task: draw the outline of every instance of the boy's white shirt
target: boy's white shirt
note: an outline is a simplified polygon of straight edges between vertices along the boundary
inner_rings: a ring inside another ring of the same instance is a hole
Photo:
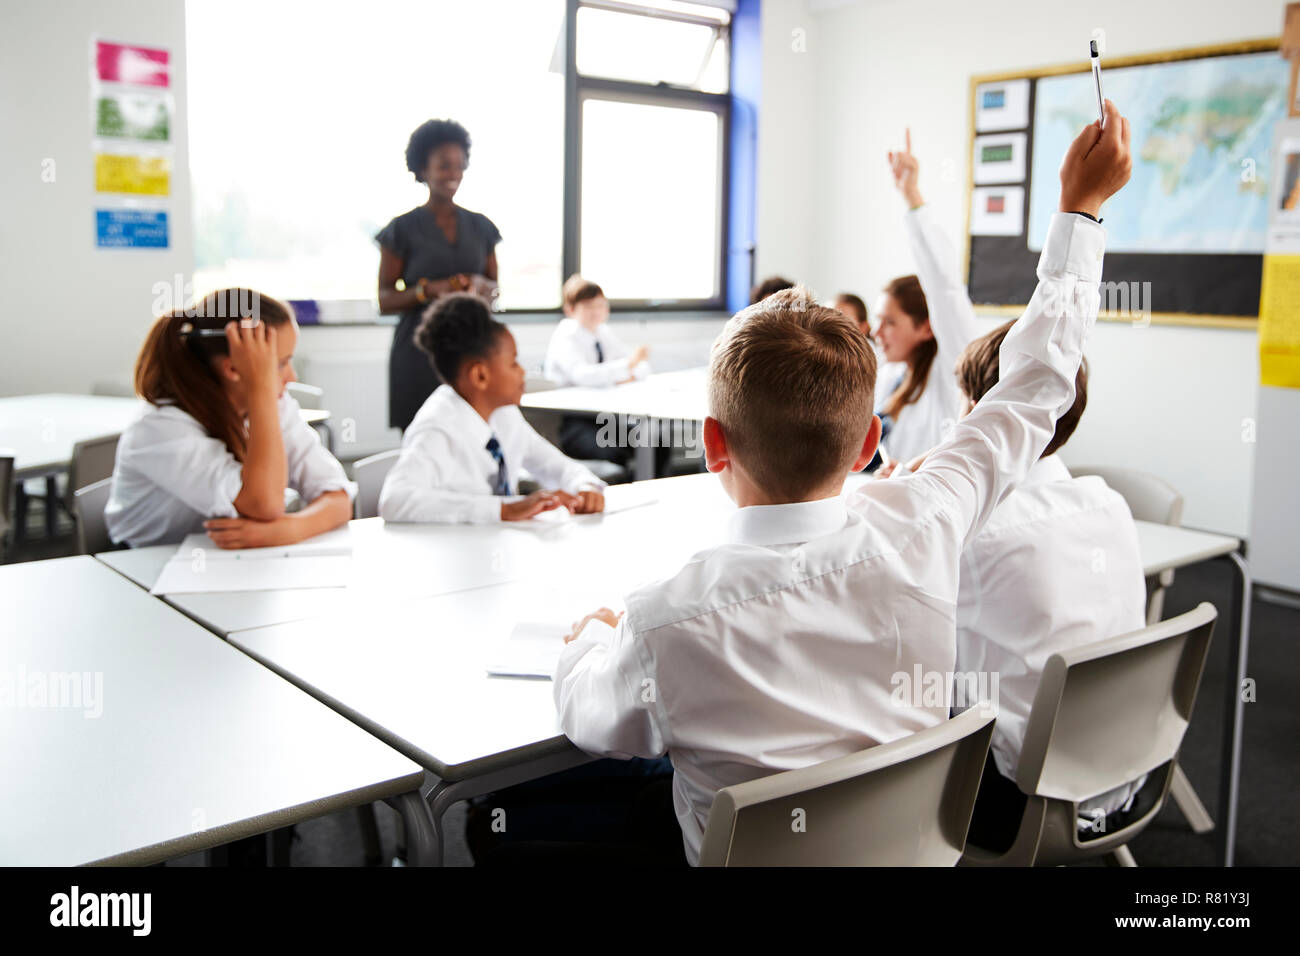
[[[1055,454],[1039,460],[1019,486],[1007,496],[962,553],[957,618],[957,672],[999,674],[998,715],[991,746],[999,772],[1014,781],[1028,719],[1045,664],[1051,654],[1140,630],[1145,624],[1145,581],[1135,525],[1125,500],[1096,476],[1074,478]],[[1081,820],[1090,823],[1094,808],[1109,813],[1126,806],[1145,780],[1145,775],[1104,794],[1058,794],[1063,798],[1080,799]]]
[[[106,525],[112,541],[136,547],[181,541],[187,534],[201,532],[205,519],[238,517],[234,502],[242,488],[242,466],[221,440],[208,434],[198,420],[171,403],[149,407],[123,434],[117,448],[110,498],[105,510]],[[277,410],[287,465],[288,487],[309,503],[328,491],[345,490],[352,499],[356,494],[356,485],[348,479],[342,466],[322,444],[316,431],[302,420],[299,404],[287,392],[278,399]]]
[[[496,436],[505,461],[511,489],[517,489],[520,473],[525,471],[545,488],[557,488],[573,493],[583,490],[603,490],[607,484],[578,462],[570,459],[533,429],[516,405],[498,407],[486,420],[449,385],[442,384],[430,395],[404,433],[401,454],[385,480],[380,497],[380,514],[386,521],[412,523],[490,523],[499,521],[502,501],[517,500],[517,496],[503,498],[492,493],[499,465],[486,447],[490,438]]]
[[[1053,217],[1038,269],[1040,283],[1023,317],[1003,342],[1001,381],[909,480],[868,482],[846,499],[743,508],[734,516],[726,544],[697,555],[677,575],[632,591],[617,629],[592,620],[560,656],[553,687],[561,728],[577,746],[593,754],[652,757],[670,753],[675,768],[674,799],[689,861],[696,862],[712,799],[719,788],[781,771],[813,765],[936,725],[948,716],[948,701],[897,701],[917,667],[924,674],[953,672],[956,653],[955,620],[961,550],[1011,488],[1028,472],[1053,434],[1057,416],[1071,403],[1083,345],[1097,314],[1104,234],[1100,226],[1081,216],[1059,214]]]
[[[954,372],[956,362],[967,345],[978,336],[978,324],[966,287],[957,273],[956,255],[943,231],[934,221],[926,205],[907,212],[904,222],[918,277],[925,295],[936,346],[936,354],[931,364],[925,387],[917,401],[904,407],[894,421],[889,434],[882,443],[890,457],[906,463],[946,439],[965,405]],[[906,364],[894,363],[881,371],[878,381],[876,411],[881,412],[900,373],[906,371]]]
[[[606,387],[621,383],[630,378],[643,379],[650,374],[649,361],[643,361],[629,371],[630,352],[606,322],[601,323],[593,333],[574,319],[566,317],[558,324],[550,339],[543,369],[544,377],[560,386]],[[599,341],[604,361],[598,361],[596,346]]]

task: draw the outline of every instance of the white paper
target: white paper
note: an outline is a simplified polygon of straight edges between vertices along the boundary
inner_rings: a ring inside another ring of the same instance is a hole
[[[222,550],[205,534],[193,534],[186,537],[161,572],[151,591],[155,595],[170,594],[342,587],[352,580],[352,546],[349,528],[343,527],[292,545],[247,549]]]
[[[564,646],[564,638],[572,629],[571,625],[522,622],[515,625],[508,637],[493,648],[487,668],[487,674],[497,676],[540,678],[551,679]]]
[[[976,185],[1023,182],[1025,178],[1027,137],[1025,133],[1001,133],[989,135],[977,136],[974,141],[973,163],[973,180]]]
[[[352,553],[352,541],[349,527],[345,526],[290,545],[258,548],[236,549],[220,549],[207,534],[192,534],[187,536],[178,547],[176,558],[184,557],[188,559],[198,557],[195,551],[201,551],[205,560],[267,559],[274,558],[308,556],[347,555]]]
[[[972,191],[970,223],[971,235],[984,235],[1017,236],[1022,235],[1024,228],[1024,188],[1020,186],[1002,186],[998,187],[978,187]]]
[[[1025,129],[1028,125],[1029,79],[1017,79],[1001,82],[981,84],[975,90],[975,128],[978,133],[1004,130]]]

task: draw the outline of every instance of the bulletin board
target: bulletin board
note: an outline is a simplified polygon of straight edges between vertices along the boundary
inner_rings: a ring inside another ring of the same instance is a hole
[[[1287,115],[1290,66],[1278,53],[1278,38],[1118,58],[1102,57],[1103,92],[1130,119],[1134,172],[1130,184],[1101,208],[1108,239],[1103,281],[1130,289],[1153,323],[1253,327],[1259,315],[1264,251],[1267,242],[1274,126]],[[986,311],[1018,313],[1033,295],[1038,258],[1059,193],[1059,164],[1077,131],[1097,119],[1096,91],[1088,60],[1056,67],[971,77],[970,89],[970,157],[967,202],[967,280],[972,301]]]

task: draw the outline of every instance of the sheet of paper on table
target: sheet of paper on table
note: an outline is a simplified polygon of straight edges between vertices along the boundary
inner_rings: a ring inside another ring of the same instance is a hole
[[[207,534],[193,534],[186,537],[166,565],[151,590],[153,594],[209,593],[219,592],[341,587],[348,584],[352,575],[352,546],[349,528],[343,527],[292,545],[250,549],[220,550]]]

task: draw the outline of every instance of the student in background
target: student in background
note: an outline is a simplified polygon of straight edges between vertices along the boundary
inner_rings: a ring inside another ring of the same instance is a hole
[[[295,380],[292,359],[299,332],[290,306],[246,288],[214,292],[193,308],[157,318],[134,368],[136,392],[153,406],[124,432],[119,443],[105,519],[112,541],[137,546],[178,542],[187,534],[205,530],[220,548],[243,548],[289,544],[342,525],[350,519],[355,488],[336,459],[321,445],[318,434],[301,419],[299,406],[284,388]],[[294,489],[307,504],[299,512],[285,513],[286,489]]]
[[[780,276],[773,276],[762,280],[751,292],[751,304],[755,304],[776,293],[794,287],[794,282]]]
[[[641,344],[630,352],[609,326],[609,304],[600,286],[574,273],[564,284],[562,294],[564,317],[552,334],[545,359],[543,375],[559,386],[611,386],[645,378],[650,372],[648,346]],[[560,447],[565,454],[578,459],[601,459],[624,463],[630,456],[632,449],[601,446],[597,441],[598,429],[591,415],[565,415],[560,427]]]
[[[867,307],[863,299],[855,294],[846,292],[838,295],[834,300],[833,307],[855,321],[864,335],[871,336]]]
[[[380,498],[380,515],[389,522],[486,523],[526,519],[561,506],[579,514],[603,511],[605,483],[550,444],[525,421],[518,406],[524,390],[525,373],[518,361],[515,339],[504,324],[494,319],[483,300],[462,292],[439,299],[416,331],[416,342],[428,354],[444,382],[427,399],[404,434],[400,457],[385,481]],[[544,488],[521,498],[516,495],[520,471],[526,469]]]
[[[903,363],[901,375],[881,380],[875,410],[893,423],[883,446],[893,460],[907,461],[923,453],[943,439],[960,412],[961,399],[952,376],[953,365],[963,349],[977,334],[974,310],[956,268],[956,258],[943,233],[932,218],[917,185],[918,163],[911,150],[909,129],[906,151],[888,153],[896,186],[908,204],[905,226],[918,274],[896,278],[887,285],[877,307],[878,326],[875,335],[887,362]]]
[[[803,289],[781,293],[733,317],[713,347],[704,437],[708,466],[738,505],[725,545],[698,554],[681,572],[628,594],[623,616],[602,608],[577,623],[558,662],[553,687],[561,728],[576,746],[597,755],[655,757],[668,752],[674,768],[674,802],[690,862],[696,862],[713,797],[721,787],[839,757],[931,727],[948,718],[948,703],[927,700],[923,688],[898,702],[894,674],[951,673],[956,659],[955,611],[961,553],[1004,497],[1025,476],[1051,440],[1057,418],[1074,401],[1074,380],[1098,307],[1104,231],[1095,220],[1102,202],[1126,183],[1131,170],[1127,123],[1109,102],[1106,130],[1093,123],[1072,142],[1062,166],[1059,212],[1052,219],[1038,268],[1040,286],[1004,342],[1002,379],[908,480],[869,482],[847,500],[840,495],[847,473],[868,464],[881,431],[868,403],[875,387],[874,355],[857,329],[838,312],[807,303]]]
[[[1139,630],[1145,626],[1145,582],[1135,525],[1125,500],[1096,476],[1074,478],[1056,454],[1074,432],[1088,402],[1086,364],[1076,373],[1075,400],[1057,422],[1052,440],[1018,487],[999,504],[982,530],[969,542],[962,554],[957,619],[957,673],[999,673],[999,712],[969,836],[973,844],[998,852],[1011,847],[1027,800],[1014,782],[1028,718],[1046,660],[1054,653]],[[970,409],[999,383],[999,350],[1013,325],[1009,323],[969,344],[957,363],[957,377]],[[1079,828],[1111,831],[1125,823],[1116,817],[1129,811],[1144,778],[1079,804]]]

